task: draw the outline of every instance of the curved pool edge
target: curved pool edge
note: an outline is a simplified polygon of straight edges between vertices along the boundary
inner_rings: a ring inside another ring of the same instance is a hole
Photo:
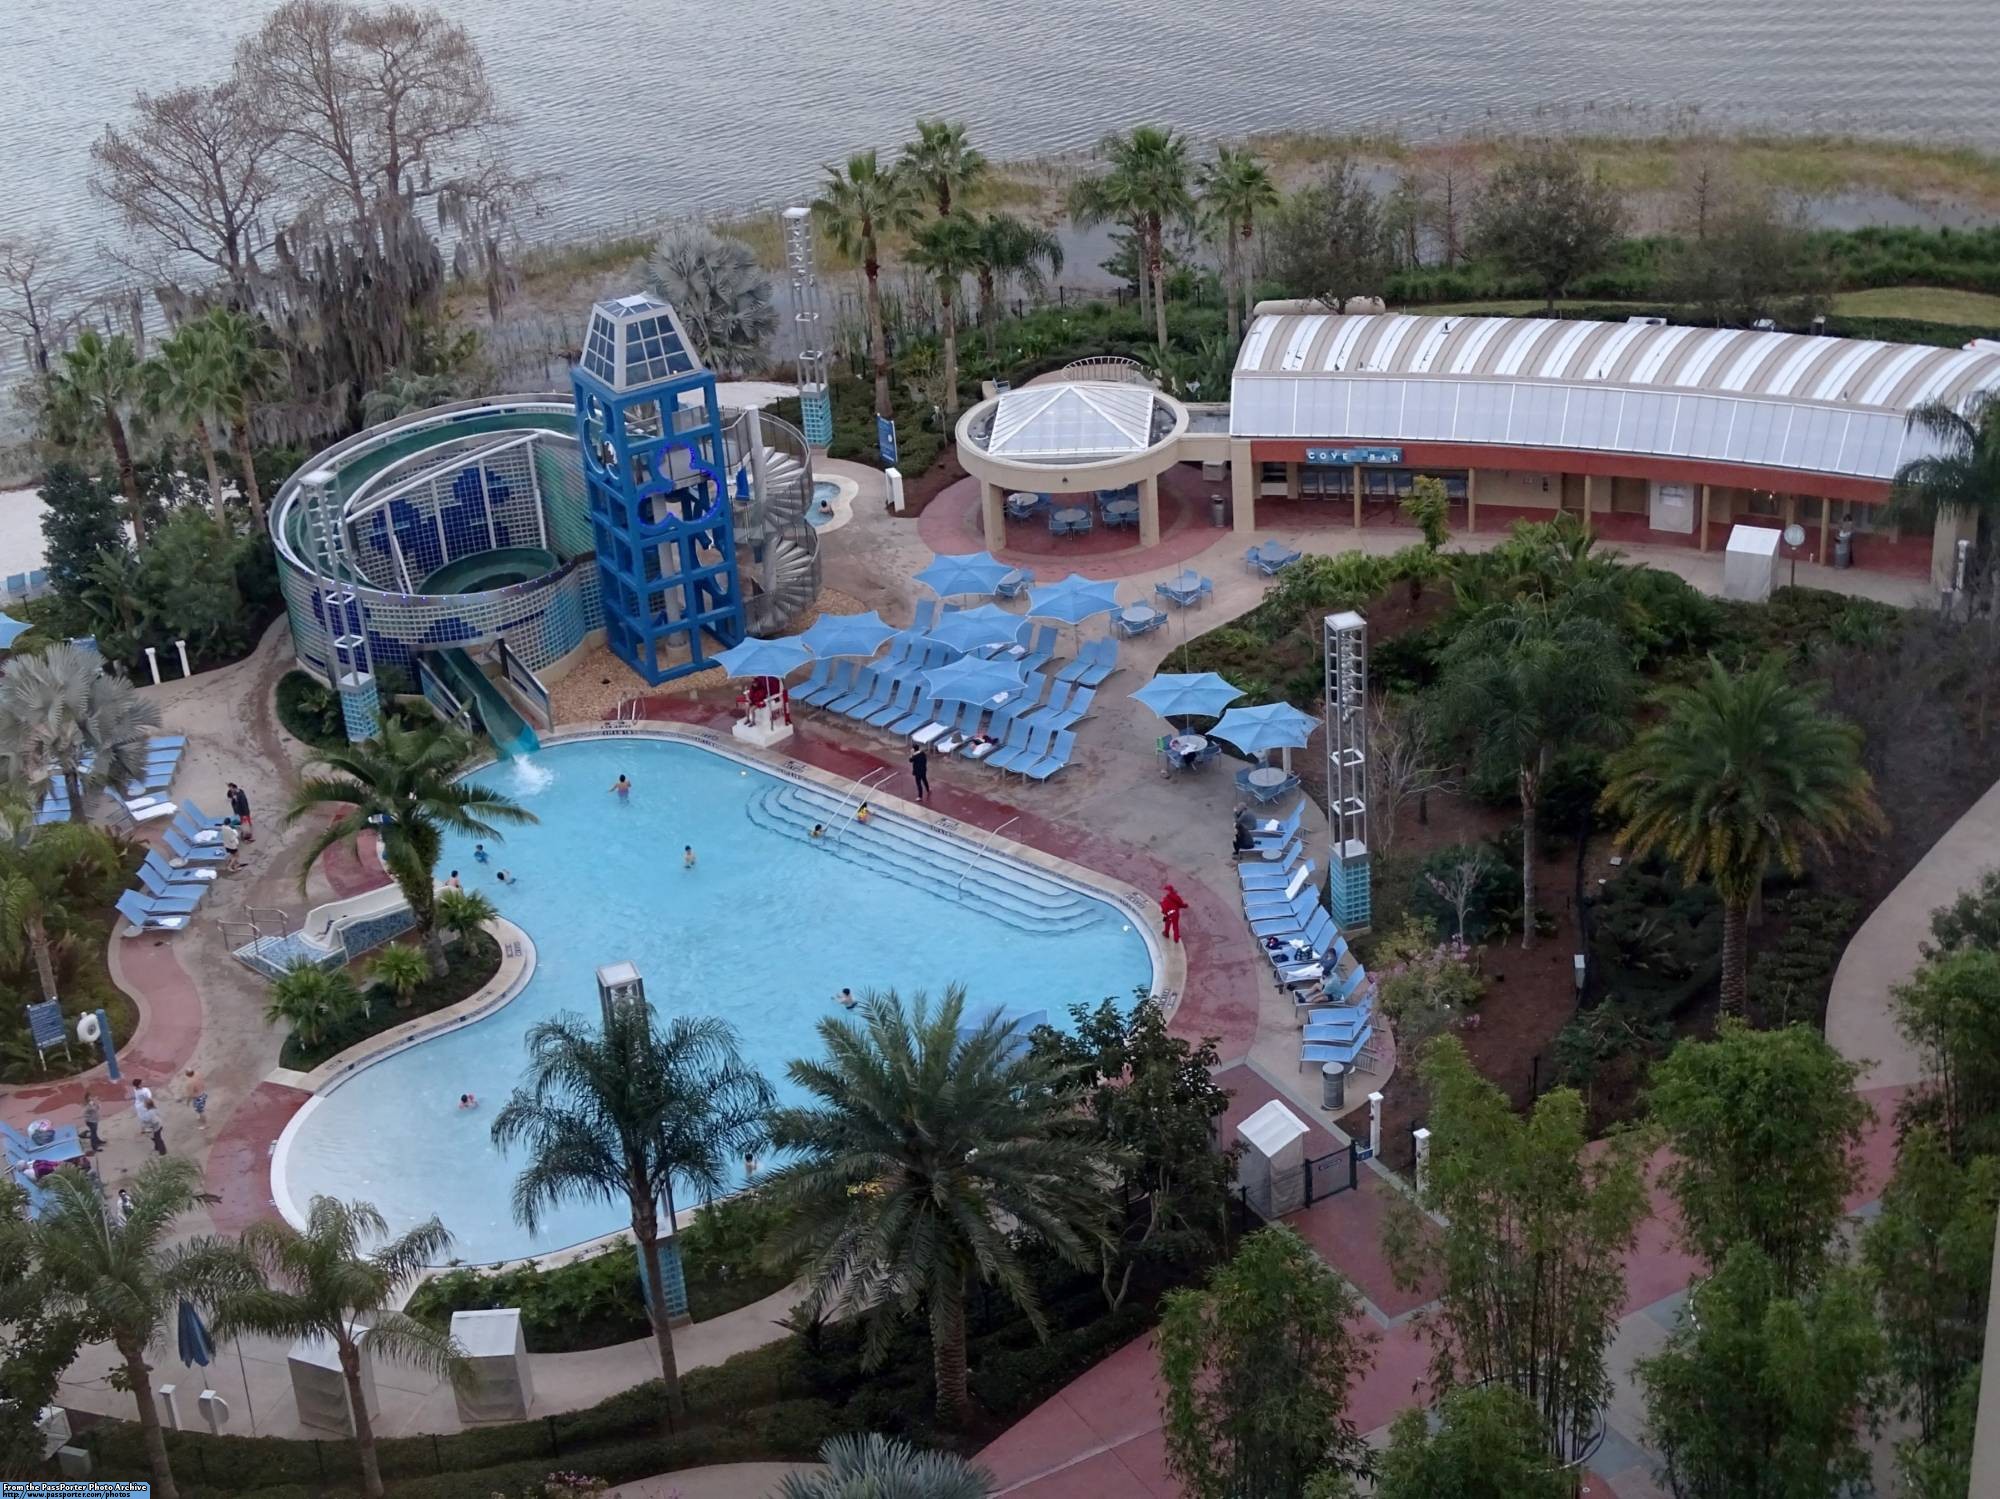
[[[503,959],[493,978],[472,995],[444,1009],[421,1016],[356,1043],[305,1074],[277,1068],[265,1080],[310,1094],[288,1121],[270,1150],[269,1174],[272,1202],[282,1217],[295,1228],[303,1229],[307,1219],[303,1208],[292,1195],[287,1180],[290,1149],[298,1131],[322,1101],[355,1076],[387,1058],[498,1012],[522,993],[536,970],[538,958],[535,942],[522,927],[500,915],[484,925],[500,945]]]

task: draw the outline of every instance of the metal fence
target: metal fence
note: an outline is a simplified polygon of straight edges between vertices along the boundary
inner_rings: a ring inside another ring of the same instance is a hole
[[[1244,1208],[1266,1224],[1357,1186],[1359,1154],[1356,1145],[1351,1142],[1322,1156],[1305,1160],[1299,1167],[1272,1174],[1268,1179],[1238,1180],[1237,1197]]]

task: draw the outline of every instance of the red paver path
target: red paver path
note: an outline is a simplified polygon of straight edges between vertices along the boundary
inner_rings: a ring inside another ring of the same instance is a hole
[[[270,1150],[287,1123],[311,1096],[306,1091],[266,1081],[257,1085],[232,1112],[228,1122],[211,1143],[206,1164],[206,1189],[219,1199],[211,1206],[211,1216],[219,1232],[238,1233],[253,1222],[279,1217],[270,1197]]]

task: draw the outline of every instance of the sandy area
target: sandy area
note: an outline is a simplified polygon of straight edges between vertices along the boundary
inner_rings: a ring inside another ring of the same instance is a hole
[[[35,489],[0,490],[0,576],[26,572],[44,565],[44,549],[41,521],[46,509]]]

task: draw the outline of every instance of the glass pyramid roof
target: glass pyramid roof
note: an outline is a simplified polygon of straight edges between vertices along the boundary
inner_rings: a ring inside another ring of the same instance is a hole
[[[581,364],[586,371],[618,391],[632,390],[700,371],[703,367],[670,304],[641,294],[594,304],[583,346]]]
[[[1154,395],[1151,387],[1135,384],[1058,384],[1032,386],[1002,394],[997,401],[987,451],[995,457],[1022,460],[1073,460],[1106,459],[1142,452],[1150,446]]]

